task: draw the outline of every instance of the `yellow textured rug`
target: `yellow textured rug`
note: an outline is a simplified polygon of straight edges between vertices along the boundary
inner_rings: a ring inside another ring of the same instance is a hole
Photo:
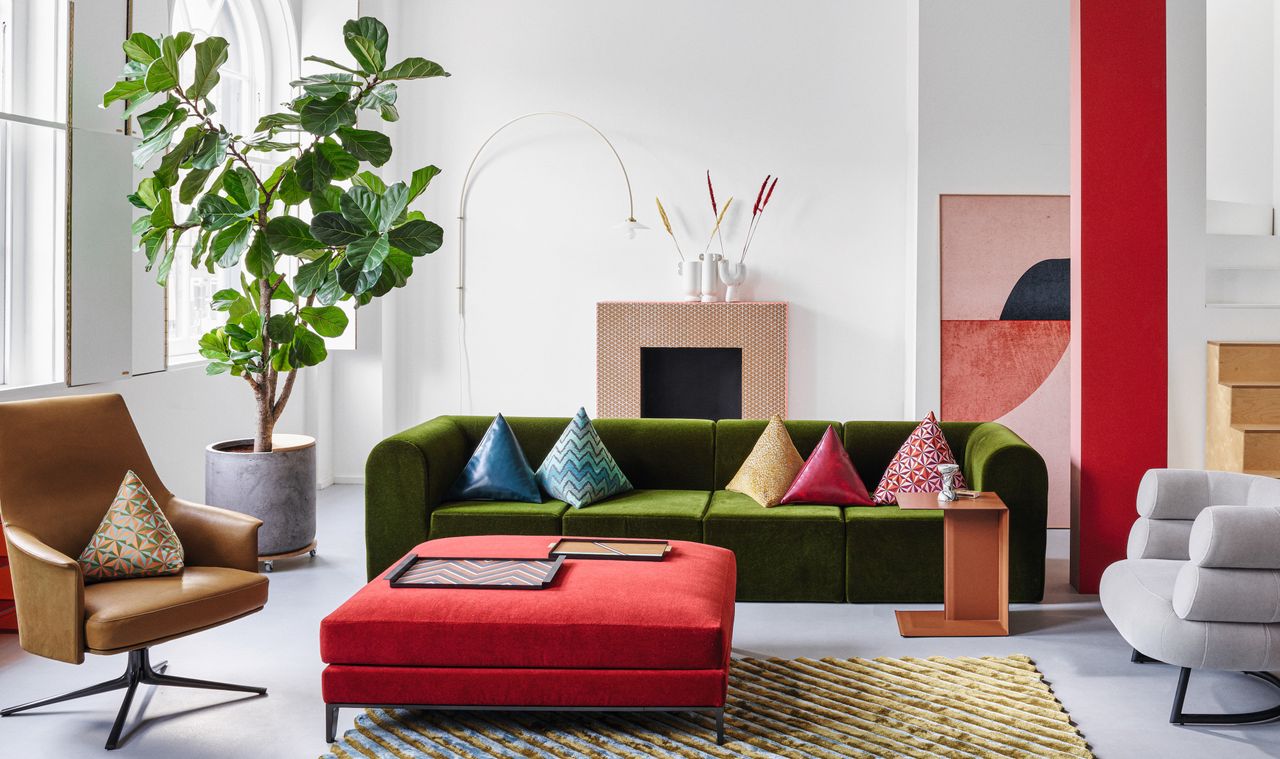
[[[330,757],[724,757],[1092,757],[1089,746],[1028,656],[903,659],[734,659],[726,715],[727,744],[715,745],[713,718],[702,714],[664,713],[570,713],[429,712],[371,709],[357,717],[356,726],[331,747]]]

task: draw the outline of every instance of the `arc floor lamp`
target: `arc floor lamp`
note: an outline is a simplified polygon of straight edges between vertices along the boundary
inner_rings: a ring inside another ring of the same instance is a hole
[[[616,160],[624,180],[628,202],[628,210],[625,219],[614,227],[625,233],[627,239],[635,238],[636,232],[649,229],[635,218],[634,199],[628,173],[617,149],[601,130],[581,117],[570,113],[558,111],[545,111],[525,114],[511,119],[494,130],[481,144],[471,160],[463,180],[459,197],[458,234],[459,268],[456,288],[458,295],[458,326],[460,402],[468,414],[472,411],[471,381],[466,326],[466,210],[473,172],[480,158],[490,143],[507,128],[528,119],[545,116],[567,118],[588,128],[606,144]]]

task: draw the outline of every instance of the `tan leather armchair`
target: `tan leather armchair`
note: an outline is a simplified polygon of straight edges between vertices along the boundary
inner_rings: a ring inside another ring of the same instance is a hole
[[[128,668],[121,677],[71,693],[5,709],[0,716],[111,690],[124,689],[126,693],[105,748],[116,748],[138,684],[218,689],[264,694],[266,689],[166,676],[163,663],[151,666],[148,647],[230,621],[262,609],[267,599],[268,579],[257,572],[257,532],[261,521],[240,513],[185,501],[174,496],[160,480],[120,395],[87,395],[0,404],[0,514],[8,547],[21,647],[31,653],[72,664],[82,663],[86,654],[129,654]],[[127,471],[132,469],[145,484],[178,535],[184,549],[185,569],[178,575],[85,584],[77,558],[97,528]]]

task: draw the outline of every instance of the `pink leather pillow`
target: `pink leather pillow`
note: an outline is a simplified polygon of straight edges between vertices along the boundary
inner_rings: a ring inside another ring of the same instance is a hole
[[[870,506],[875,505],[832,425],[827,430],[782,499],[781,504],[814,503],[818,504]]]
[[[936,468],[941,464],[956,464],[955,458],[932,412],[930,412],[905,441],[890,463],[875,491],[874,503],[883,505],[896,504],[896,492],[941,492],[942,480]],[[958,472],[954,483],[957,488],[966,488],[963,476]]]

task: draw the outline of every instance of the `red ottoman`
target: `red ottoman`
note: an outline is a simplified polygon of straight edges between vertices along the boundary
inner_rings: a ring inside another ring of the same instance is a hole
[[[697,543],[671,540],[672,549],[663,562],[567,559],[550,587],[540,590],[391,588],[384,572],[322,621],[320,635],[327,738],[332,743],[340,707],[381,707],[482,710],[709,711],[717,717],[717,738],[723,743],[723,717],[731,648],[736,578],[735,556],[729,550]],[[552,538],[541,536],[470,536],[427,541],[414,548],[414,554],[444,557],[545,558]]]

